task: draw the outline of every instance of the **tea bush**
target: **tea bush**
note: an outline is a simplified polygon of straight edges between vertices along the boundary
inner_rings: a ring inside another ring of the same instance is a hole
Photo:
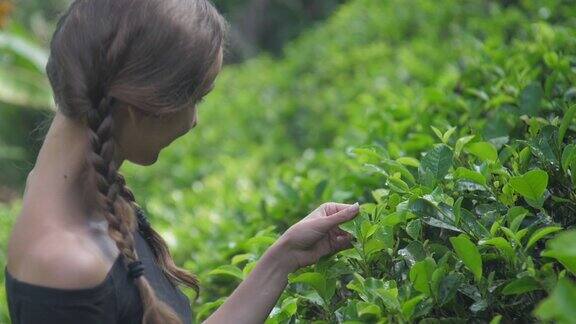
[[[555,296],[558,278],[573,278],[568,266],[571,252],[546,248],[545,240],[574,225],[574,189],[570,169],[574,130],[572,123],[574,110],[574,23],[569,14],[571,7],[561,3],[526,2],[506,7],[493,3],[473,3],[416,1],[380,3],[361,1],[345,6],[332,20],[289,46],[283,61],[256,60],[224,75],[220,82],[228,92],[216,92],[206,105],[206,124],[231,118],[235,125],[226,128],[232,139],[249,142],[242,152],[229,152],[235,159],[233,166],[223,161],[224,181],[241,177],[249,180],[230,184],[240,203],[229,204],[220,215],[234,219],[234,212],[243,215],[236,228],[256,234],[226,250],[231,263],[208,272],[206,279],[215,288],[243,278],[265,246],[274,240],[274,232],[259,229],[273,223],[279,232],[304,215],[316,204],[325,200],[360,200],[363,204],[361,217],[345,228],[357,238],[355,248],[294,275],[290,285],[269,321],[385,322],[450,320],[457,321],[535,321],[535,317],[560,320],[570,309],[535,308],[547,295]],[[223,299],[197,309],[199,318],[209,314]],[[563,291],[568,295],[570,283],[561,280]],[[244,206],[235,211],[224,211],[232,206]]]
[[[550,321],[573,324],[576,315],[576,250],[575,211],[576,127],[573,122],[576,111],[576,7],[572,1],[509,1],[355,0],[341,7],[327,22],[314,28],[286,47],[284,57],[276,60],[264,55],[237,66],[227,67],[218,78],[215,90],[200,107],[199,127],[162,152],[157,163],[145,168],[127,163],[124,169],[140,203],[170,243],[177,261],[200,275],[202,290],[194,306],[197,321],[206,318],[250,271],[261,254],[288,227],[324,201],[361,201],[361,213],[355,220],[341,227],[355,236],[354,247],[290,275],[290,283],[267,323],[339,323],[468,322],[491,323]]]

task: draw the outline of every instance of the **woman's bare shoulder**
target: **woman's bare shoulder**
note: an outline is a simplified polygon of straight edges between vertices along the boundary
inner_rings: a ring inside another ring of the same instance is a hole
[[[9,244],[7,268],[11,275],[18,280],[31,284],[47,287],[63,289],[79,289],[95,287],[104,281],[113,263],[113,259],[102,254],[97,245],[88,238],[84,234],[67,229],[51,229],[29,236],[22,233],[22,229],[15,229]],[[35,232],[31,229],[31,233]]]

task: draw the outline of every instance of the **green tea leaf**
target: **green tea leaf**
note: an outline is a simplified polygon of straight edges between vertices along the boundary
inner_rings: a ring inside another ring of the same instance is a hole
[[[477,136],[475,135],[470,135],[458,139],[456,142],[455,147],[455,153],[454,153],[456,157],[459,157],[462,150],[466,144],[467,144]]]
[[[323,274],[314,272],[307,272],[295,276],[291,276],[288,280],[292,283],[303,283],[308,285],[315,289],[316,291],[322,298],[328,304],[330,300],[335,292],[336,284],[335,280],[327,279]]]
[[[410,202],[409,207],[410,211],[421,219],[421,221],[431,226],[448,229],[454,231],[458,232],[462,232],[460,229],[454,226],[454,220],[442,210],[429,201],[425,199],[420,198]]]
[[[559,234],[554,238],[548,241],[548,245],[545,251],[542,252],[542,256],[553,258],[557,259],[563,265],[570,271],[574,274],[576,274],[576,230],[569,230],[571,231],[566,231]]]
[[[493,162],[497,160],[498,154],[496,149],[491,143],[487,142],[477,142],[466,145],[466,149],[469,153],[474,155],[483,161],[488,161]]]
[[[461,218],[459,226],[462,230],[469,234],[470,234],[479,239],[482,238],[486,238],[490,236],[490,232],[486,228],[479,220],[478,217],[471,212],[464,208],[460,208],[460,216]]]
[[[410,319],[413,315],[417,305],[424,299],[426,298],[426,296],[422,294],[412,298],[408,300],[402,304],[402,314],[406,319]]]
[[[458,226],[462,217],[462,209],[461,205],[463,200],[463,197],[459,197],[456,201],[453,206],[454,214],[454,223],[457,227]]]
[[[407,224],[405,229],[408,235],[414,239],[414,240],[418,240],[421,232],[422,224],[420,220],[416,219],[411,221]]]
[[[446,144],[447,144],[450,138],[455,131],[456,129],[456,127],[451,127],[443,134],[442,138],[442,142]]]
[[[447,145],[442,144],[435,147],[431,150],[426,153],[421,162],[419,170],[421,177],[429,183],[435,183],[435,182],[443,179],[447,174],[449,170],[452,165],[452,160],[453,156],[452,151]]]
[[[473,273],[476,280],[479,281],[482,277],[482,259],[480,254],[475,244],[470,241],[466,235],[462,234],[457,237],[451,237],[450,241],[458,256],[464,263],[469,270]]]
[[[442,141],[443,136],[441,131],[437,128],[433,126],[431,126],[431,128],[437,137]]]
[[[513,189],[526,198],[528,202],[533,201],[540,201],[547,187],[548,183],[548,175],[546,172],[539,169],[534,169],[522,175],[511,178],[509,182]]]
[[[558,144],[560,145],[562,142],[564,138],[566,132],[568,128],[572,122],[576,113],[576,104],[572,104],[568,109],[565,114],[562,120],[562,122],[559,128],[558,137]]]
[[[416,167],[416,168],[420,166],[420,161],[417,160],[417,159],[410,157],[401,157],[395,160],[397,162],[403,165],[414,167]]]
[[[382,302],[385,306],[390,312],[395,313],[399,311],[401,306],[400,307],[400,303],[398,299],[398,289],[396,288],[389,288],[385,289],[379,289],[377,290],[379,298],[383,301]]]
[[[392,190],[399,193],[404,193],[410,190],[410,188],[407,183],[405,183],[402,179],[394,177],[388,177],[387,179],[387,183],[391,190]]]
[[[562,227],[550,226],[548,227],[541,228],[535,231],[531,236],[526,246],[526,249],[528,249],[532,246],[538,241],[544,237],[552,233],[562,230]]]
[[[535,310],[534,313],[538,318],[544,321],[554,321],[561,324],[567,324],[574,323],[574,319],[576,319],[576,285],[566,278],[562,278],[558,283],[549,297],[540,303]]]
[[[507,295],[514,295],[521,294],[532,291],[542,289],[539,283],[532,277],[525,277],[519,278],[512,281],[505,286],[502,291],[502,294]]]
[[[415,289],[427,295],[427,296],[431,294],[430,287],[430,283],[432,276],[433,271],[435,270],[436,266],[434,259],[427,257],[422,261],[418,262],[411,267],[410,272],[410,279]]]
[[[565,147],[563,152],[562,155],[561,162],[563,170],[566,171],[570,168],[575,169],[573,166],[576,165],[576,144],[570,144]]]
[[[407,217],[408,212],[406,211],[399,211],[401,212],[397,212],[391,213],[382,217],[380,224],[388,226],[394,226],[405,222]]]
[[[508,261],[512,261],[514,258],[514,250],[510,244],[507,240],[501,237],[497,237],[493,238],[479,241],[479,245],[487,245],[495,247],[500,251],[501,251]]]
[[[358,312],[358,316],[365,318],[368,317],[373,317],[377,318],[381,316],[381,310],[379,306],[373,303],[365,302],[358,302],[357,306]]]
[[[496,315],[490,322],[489,324],[499,324],[501,323],[502,315]]]
[[[405,248],[398,250],[398,254],[402,256],[407,260],[410,265],[414,265],[417,262],[422,260],[426,257],[426,253],[422,244],[418,241],[411,241]]]
[[[560,158],[561,152],[560,146],[558,143],[558,128],[551,125],[545,125],[539,132],[535,138],[528,142],[532,152],[547,168],[556,169],[560,168]]]
[[[444,305],[454,298],[459,287],[463,279],[463,275],[459,273],[450,273],[441,279],[438,289],[438,298],[440,305]]]
[[[382,241],[378,239],[374,238],[372,238],[363,245],[364,249],[364,252],[366,256],[370,256],[373,254],[386,248],[386,244]]]
[[[348,301],[345,305],[336,310],[336,316],[337,316],[347,323],[354,324],[358,324],[362,323],[360,320],[358,313],[357,305],[359,302],[353,299]]]
[[[482,174],[475,171],[473,171],[463,167],[459,167],[455,170],[454,175],[456,179],[464,179],[469,180],[484,186],[486,185],[486,179]]]

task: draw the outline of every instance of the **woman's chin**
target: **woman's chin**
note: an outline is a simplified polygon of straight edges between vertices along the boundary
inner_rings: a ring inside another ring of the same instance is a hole
[[[130,159],[130,163],[131,162],[138,165],[144,166],[148,166],[153,164],[158,160],[159,152],[160,151],[157,151],[150,154],[150,155],[138,157],[139,158]]]

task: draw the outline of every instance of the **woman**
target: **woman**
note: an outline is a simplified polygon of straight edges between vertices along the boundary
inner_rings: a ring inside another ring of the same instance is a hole
[[[10,315],[14,323],[189,323],[191,319],[189,300],[178,288],[179,283],[198,290],[197,278],[174,264],[164,241],[150,226],[118,170],[125,159],[143,166],[153,164],[161,150],[197,124],[196,106],[211,89],[222,64],[227,25],[222,17],[207,0],[76,0],[60,19],[52,39],[50,56],[46,69],[54,93],[57,110],[32,172],[28,175],[22,210],[13,229],[8,249],[8,260],[5,272]],[[301,267],[315,263],[321,257],[350,247],[350,237],[337,226],[358,214],[358,204],[325,203],[286,231],[264,254],[251,273],[206,323],[260,323],[265,320],[287,283],[287,275]]]

